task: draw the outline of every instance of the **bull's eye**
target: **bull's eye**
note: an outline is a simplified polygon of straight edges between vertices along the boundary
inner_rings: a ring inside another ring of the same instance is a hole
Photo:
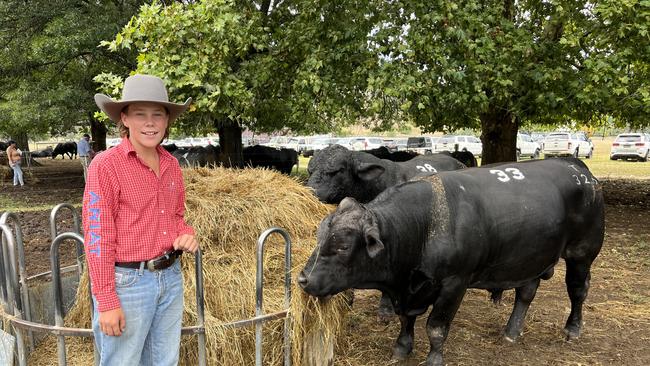
[[[342,252],[346,252],[349,248],[349,246],[343,245],[345,246],[341,246],[337,248],[337,252],[341,253]]]

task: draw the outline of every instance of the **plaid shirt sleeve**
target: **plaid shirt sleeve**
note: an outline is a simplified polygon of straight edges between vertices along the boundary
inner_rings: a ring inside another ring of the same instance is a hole
[[[179,180],[181,183],[180,192],[178,195],[178,199],[176,215],[176,227],[178,236],[185,234],[195,235],[194,229],[186,223],[184,219],[185,205],[185,187],[184,187],[182,174],[179,167],[176,169],[177,173],[180,178]]]
[[[121,307],[116,291],[114,270],[116,243],[116,229],[114,215],[117,209],[117,204],[119,197],[119,182],[111,164],[107,164],[104,160],[99,159],[92,162],[88,170],[87,182],[85,188],[83,200],[83,221],[85,250],[92,287],[92,292],[97,302],[98,310],[103,312]]]

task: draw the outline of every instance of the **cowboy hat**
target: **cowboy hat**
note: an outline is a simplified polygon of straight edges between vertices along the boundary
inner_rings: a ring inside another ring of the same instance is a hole
[[[94,99],[97,105],[112,121],[117,122],[121,120],[121,111],[128,105],[135,102],[150,102],[163,105],[169,111],[169,122],[170,124],[183,112],[187,109],[193,99],[189,98],[182,104],[169,102],[168,95],[163,80],[157,77],[149,75],[136,74],[129,77],[125,80],[123,91],[122,100],[116,101],[104,94],[95,94]]]

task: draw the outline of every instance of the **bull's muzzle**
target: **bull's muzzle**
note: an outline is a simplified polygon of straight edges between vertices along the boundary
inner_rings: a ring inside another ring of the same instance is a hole
[[[304,271],[305,270],[301,271],[297,279],[298,284],[304,289],[308,286],[309,282],[309,281]]]

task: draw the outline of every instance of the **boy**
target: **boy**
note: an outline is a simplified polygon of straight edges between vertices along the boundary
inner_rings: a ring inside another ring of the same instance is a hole
[[[94,302],[93,330],[102,365],[174,365],[178,363],[183,305],[183,290],[179,256],[184,251],[194,253],[199,247],[193,231],[184,221],[184,203],[185,195],[182,175],[177,160],[159,145],[168,134],[170,124],[190,105],[191,97],[183,104],[170,103],[163,81],[159,78],[147,75],[134,75],[125,80],[122,100],[115,101],[102,94],[95,94],[96,105],[118,124],[122,140],[119,145],[97,155],[89,167],[83,202],[83,217],[85,246]]]

